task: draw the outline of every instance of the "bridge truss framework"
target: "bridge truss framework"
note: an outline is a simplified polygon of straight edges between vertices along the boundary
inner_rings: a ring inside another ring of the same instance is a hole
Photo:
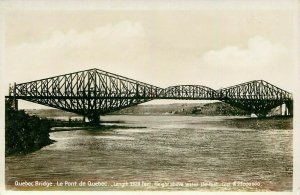
[[[259,116],[266,116],[271,109],[281,105],[285,104],[291,115],[293,112],[293,99],[292,94],[263,80],[256,80],[225,88],[219,90],[215,90],[205,86],[197,85],[184,85],[172,86],[165,89],[138,81],[125,77],[97,69],[91,69],[47,78],[13,85],[9,90],[9,96],[6,96],[17,109],[17,100],[20,99],[71,112],[84,116],[94,123],[99,124],[99,116],[128,107],[143,103],[155,99],[173,99],[196,100],[219,100],[244,110],[250,114],[253,113]]]

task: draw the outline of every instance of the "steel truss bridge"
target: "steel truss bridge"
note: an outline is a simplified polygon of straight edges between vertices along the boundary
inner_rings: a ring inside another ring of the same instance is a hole
[[[250,114],[253,113],[260,117],[264,117],[273,108],[285,104],[289,114],[293,114],[293,99],[292,94],[263,80],[256,80],[217,90],[204,86],[198,85],[181,85],[162,88],[118,75],[97,69],[91,69],[47,78],[13,85],[9,90],[9,96],[5,96],[11,103],[14,108],[18,109],[17,99],[20,99],[36,103],[74,113],[87,117],[93,123],[99,124],[99,117],[108,113],[139,104],[156,99],[198,100],[219,100],[244,110]]]

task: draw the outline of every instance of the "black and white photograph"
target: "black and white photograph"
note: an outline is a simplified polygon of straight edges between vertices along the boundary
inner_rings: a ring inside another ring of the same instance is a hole
[[[2,139],[3,155],[3,191],[120,191],[124,192],[137,191],[224,192],[272,192],[297,193],[300,185],[296,177],[297,163],[300,155],[295,155],[297,146],[295,134],[297,127],[297,91],[299,87],[298,46],[299,1],[295,0],[259,0],[187,1],[52,1],[1,1],[1,80],[3,123]]]

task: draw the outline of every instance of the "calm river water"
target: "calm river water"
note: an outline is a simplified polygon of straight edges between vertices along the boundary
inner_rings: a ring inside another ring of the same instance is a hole
[[[292,191],[292,128],[290,127],[292,119],[285,120],[254,121],[257,119],[244,119],[236,117],[209,117],[187,116],[136,116],[112,115],[100,118],[107,126],[106,130],[100,129],[58,129],[50,134],[55,143],[45,147],[38,151],[26,155],[6,157],[6,181],[8,189],[35,190],[140,190],[189,190],[212,191]]]

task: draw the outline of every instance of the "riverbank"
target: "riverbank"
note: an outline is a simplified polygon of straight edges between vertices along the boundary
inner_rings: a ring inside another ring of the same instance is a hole
[[[223,102],[215,102],[213,103],[175,103],[171,104],[153,105],[139,105],[127,108],[115,112],[112,114],[120,114],[122,115],[127,114],[148,115],[152,114],[157,115],[191,115],[214,116],[245,116],[250,114],[238,108],[232,106]]]
[[[50,139],[49,133],[51,129],[51,125],[47,119],[41,119],[36,116],[30,116],[22,110],[15,110],[6,105],[5,114],[5,155],[7,156],[15,154],[26,154],[38,150],[43,147],[47,145],[52,144],[54,141]]]

